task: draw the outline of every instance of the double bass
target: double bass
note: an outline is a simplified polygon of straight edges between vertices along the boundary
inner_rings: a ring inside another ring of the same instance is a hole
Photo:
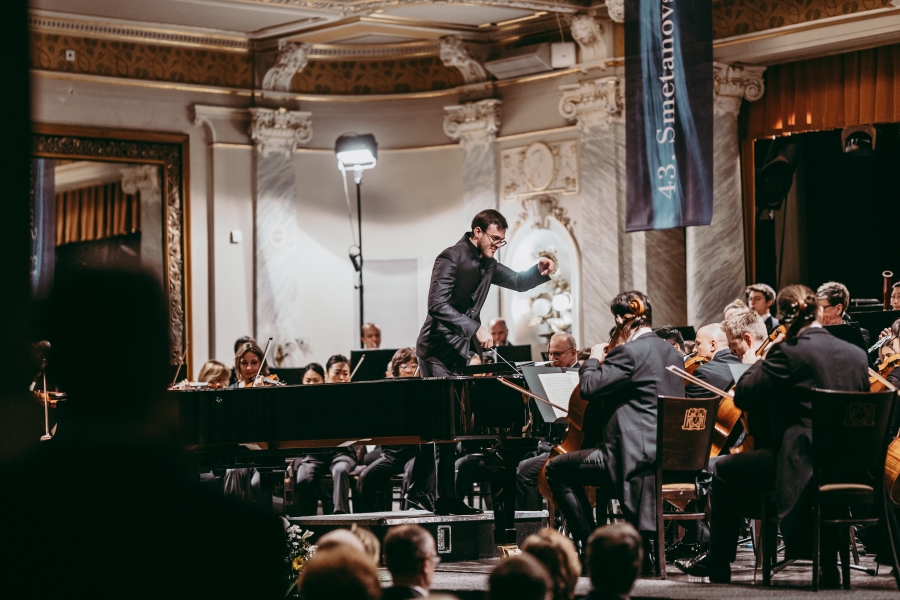
[[[567,419],[568,425],[564,439],[556,446],[551,449],[550,454],[542,467],[538,480],[538,489],[552,507],[554,504],[552,493],[546,478],[546,468],[549,461],[554,457],[595,445],[600,439],[602,432],[593,430],[585,418],[588,407],[588,402],[580,397],[580,385],[575,387],[569,401]],[[615,347],[624,343],[628,340],[632,323],[645,314],[645,305],[638,297],[629,303],[630,312],[622,316],[616,315],[617,324],[607,345],[607,353]],[[594,505],[594,488],[587,488],[588,497]]]

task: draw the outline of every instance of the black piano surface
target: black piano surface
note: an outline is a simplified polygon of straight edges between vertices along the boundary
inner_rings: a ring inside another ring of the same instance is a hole
[[[521,394],[490,377],[460,377],[443,379],[410,378],[351,383],[224,390],[174,391],[179,408],[179,423],[183,443],[189,452],[226,453],[243,450],[287,450],[291,448],[335,447],[352,443],[371,444],[413,444],[425,442],[520,436],[526,419],[525,404]]]

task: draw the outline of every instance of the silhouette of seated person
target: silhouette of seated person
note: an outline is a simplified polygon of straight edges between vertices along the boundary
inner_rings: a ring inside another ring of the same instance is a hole
[[[191,481],[179,457],[176,394],[167,394],[170,358],[167,302],[155,277],[151,273],[84,269],[57,280],[47,313],[59,381],[69,394],[56,436],[0,473],[4,481],[16,484],[0,496],[3,540],[1,555],[6,585],[26,596],[161,598],[278,598],[283,592],[284,529],[279,520],[205,492]]]

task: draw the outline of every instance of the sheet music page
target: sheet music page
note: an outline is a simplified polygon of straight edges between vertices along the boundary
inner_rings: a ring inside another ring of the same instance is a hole
[[[579,374],[576,370],[558,373],[543,373],[538,376],[550,402],[568,410],[570,396],[575,388],[579,383]],[[567,413],[555,407],[551,407],[557,418],[561,418],[565,417]]]

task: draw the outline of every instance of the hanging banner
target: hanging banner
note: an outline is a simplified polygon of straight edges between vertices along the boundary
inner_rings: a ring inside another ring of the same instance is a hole
[[[625,90],[627,195],[626,214],[626,232],[711,224],[713,209],[712,168],[713,146],[712,0],[626,0],[625,44],[626,48]]]

